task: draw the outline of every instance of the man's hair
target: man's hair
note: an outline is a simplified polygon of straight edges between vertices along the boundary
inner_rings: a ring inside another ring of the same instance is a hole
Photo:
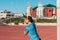
[[[24,18],[27,18],[32,24],[33,20],[31,16],[30,16],[24,16]]]

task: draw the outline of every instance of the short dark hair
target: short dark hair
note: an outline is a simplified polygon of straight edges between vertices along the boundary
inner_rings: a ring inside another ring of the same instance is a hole
[[[33,20],[31,16],[28,16],[28,19],[32,24]]]
[[[32,24],[33,20],[31,16],[30,16],[24,16],[24,18],[27,18]]]

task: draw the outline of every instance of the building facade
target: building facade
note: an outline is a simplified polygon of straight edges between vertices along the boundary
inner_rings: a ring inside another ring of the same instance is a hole
[[[44,10],[43,5],[44,4],[40,3],[39,2],[38,7],[36,10],[36,17],[39,18],[43,18],[43,8]]]
[[[6,17],[7,13],[1,13],[0,11],[0,20],[2,18],[6,18],[7,16]]]
[[[39,4],[38,5],[38,6],[33,8],[32,15],[32,17],[37,18],[44,19],[42,18],[47,18],[52,19],[50,18],[55,19],[57,18],[57,10],[56,6],[51,4],[43,5],[41,3]]]
[[[57,10],[55,5],[50,4],[43,6],[45,7],[44,10],[44,17],[46,17],[56,19],[57,17]]]
[[[14,13],[14,18],[21,17],[23,16],[22,13]]]
[[[44,16],[47,17],[52,17],[53,15],[53,9],[51,8],[45,8],[44,11]]]
[[[9,18],[14,16],[12,12],[5,10],[1,12],[0,13],[0,19],[2,19]]]

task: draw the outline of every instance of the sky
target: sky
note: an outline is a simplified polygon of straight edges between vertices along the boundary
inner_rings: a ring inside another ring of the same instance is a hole
[[[7,10],[11,11],[16,13],[17,12],[25,13],[27,8],[29,4],[32,4],[33,9],[34,7],[39,5],[37,4],[41,2],[43,5],[50,4],[56,5],[56,0],[0,0],[0,11]]]

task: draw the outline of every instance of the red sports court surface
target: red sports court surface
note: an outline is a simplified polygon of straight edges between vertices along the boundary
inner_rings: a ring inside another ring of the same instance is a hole
[[[26,38],[23,32],[24,32],[24,28],[26,27],[23,26],[0,26],[0,40],[29,40],[28,36],[27,38]],[[57,26],[37,26],[37,31],[42,40],[57,40]]]

